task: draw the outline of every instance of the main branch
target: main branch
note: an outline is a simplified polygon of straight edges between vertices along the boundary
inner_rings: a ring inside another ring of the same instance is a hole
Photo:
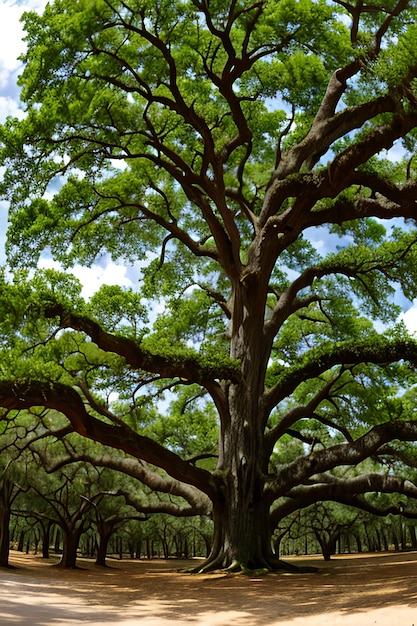
[[[109,447],[121,450],[134,457],[140,459],[164,469],[169,475],[176,479],[196,487],[211,497],[215,497],[215,486],[210,473],[183,460],[177,455],[151,439],[141,435],[132,430],[126,425],[118,424],[117,426],[100,421],[88,412],[85,407],[82,399],[75,389],[61,383],[47,383],[35,380],[2,380],[0,384],[0,406],[10,410],[28,409],[34,406],[40,406],[57,410],[67,417],[76,432],[85,437]]]

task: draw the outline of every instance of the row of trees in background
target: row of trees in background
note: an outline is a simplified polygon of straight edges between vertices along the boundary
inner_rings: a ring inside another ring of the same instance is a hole
[[[81,517],[75,505],[72,510],[61,504],[64,521],[61,516],[38,511],[35,502],[29,497],[26,502],[28,508],[21,508],[22,502],[18,499],[10,517],[10,549],[40,555],[47,560],[52,556],[59,567],[75,568],[80,557],[92,559],[99,566],[106,566],[109,558],[118,559],[167,559],[171,558],[184,559],[203,558],[207,556],[212,534],[212,525],[207,518],[192,518],[186,521],[162,514],[147,519],[136,516],[129,517],[114,511],[106,520],[107,532],[103,535],[102,520],[98,520],[96,513],[86,509]],[[78,525],[72,528],[71,545],[74,551],[70,554],[67,548],[68,542],[68,532],[65,520],[69,517],[78,517]],[[111,507],[116,506],[118,502],[113,502]]]
[[[324,507],[318,516],[315,505],[293,525],[293,520],[275,532],[276,549],[282,556],[313,555],[321,554],[326,561],[336,554],[354,554],[417,550],[417,539],[416,522],[392,516],[383,519],[370,516],[362,516],[349,527],[347,523],[339,524]],[[171,558],[182,559],[205,558],[211,545],[212,527],[210,521],[204,518],[191,518],[187,522],[162,514],[140,523],[126,519],[117,527],[113,527],[108,543],[106,559],[167,559]],[[10,545],[13,550],[29,553],[41,554],[43,558],[62,555],[64,538],[59,522],[48,521],[46,530],[42,520],[31,510],[12,513],[10,523]],[[94,517],[88,520],[79,541],[77,557],[93,559],[97,565],[103,565],[99,549],[99,533]],[[319,527],[316,522],[323,514],[327,519],[327,524]],[[338,514],[349,518],[349,512],[341,505]]]
[[[173,495],[154,493],[138,480],[137,470],[126,457],[117,458],[82,440],[67,429],[54,429],[53,436],[47,426],[49,419],[56,424],[58,417],[45,411],[41,415],[35,411],[18,413],[7,423],[0,438],[1,465],[0,474],[0,566],[8,566],[10,544],[23,546],[26,539],[30,546],[39,546],[43,556],[48,557],[50,544],[61,554],[60,566],[74,568],[80,550],[94,556],[98,565],[105,565],[108,551],[120,553],[127,549],[131,555],[144,553],[148,556],[175,556],[208,555],[212,532],[211,522],[207,516],[191,520],[193,509],[183,507]],[[174,513],[167,517],[163,512]]]
[[[140,501],[132,505],[137,493],[137,485],[130,484],[126,477],[122,477],[123,489],[116,488],[121,477],[112,470],[100,470],[80,461],[48,475],[34,458],[18,459],[18,466],[3,467],[0,488],[1,505],[0,510],[1,566],[8,566],[9,547],[17,550],[42,554],[43,558],[60,555],[60,567],[75,568],[80,556],[93,559],[97,565],[105,566],[107,558],[179,558],[186,559],[207,557],[211,547],[213,527],[210,518],[206,516],[191,517],[186,520],[165,514],[142,515]],[[340,505],[319,503],[285,518],[273,532],[276,553],[283,555],[314,554],[321,553],[326,561],[334,554],[417,549],[417,520],[407,519],[400,515],[392,515],[382,518]],[[22,464],[26,467],[22,474]]]
[[[178,496],[154,493],[125,469],[120,457],[120,471],[110,467],[117,465],[114,453],[109,458],[93,444],[84,441],[76,434],[58,429],[53,436],[45,426],[51,418],[56,425],[57,416],[32,411],[15,413],[0,437],[1,458],[0,503],[0,566],[8,566],[10,546],[21,551],[35,551],[47,559],[51,554],[60,555],[60,567],[75,568],[79,556],[94,558],[97,565],[105,566],[107,557],[154,558],[180,558],[207,557],[211,549],[213,528],[210,515],[193,516],[191,509],[181,508]],[[272,531],[275,552],[282,555],[322,553],[326,560],[336,553],[417,549],[417,514],[404,513],[404,500],[395,495],[374,494],[369,499],[369,508],[383,507],[387,515],[383,517],[340,504],[320,502],[284,517]],[[178,427],[177,436],[187,446],[187,439]]]

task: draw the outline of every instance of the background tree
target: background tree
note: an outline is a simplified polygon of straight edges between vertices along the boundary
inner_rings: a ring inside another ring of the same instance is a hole
[[[392,301],[396,288],[411,300],[415,296],[417,232],[413,229],[416,205],[415,146],[417,119],[415,87],[416,8],[409,0],[371,4],[315,0],[232,0],[175,2],[139,0],[101,0],[97,2],[57,0],[46,7],[43,15],[26,14],[27,44],[20,84],[26,113],[23,120],[10,119],[2,130],[5,193],[11,204],[8,249],[11,264],[29,267],[46,248],[64,267],[111,258],[128,263],[137,282],[133,291],[107,286],[87,304],[81,300],[76,282],[63,274],[43,273],[29,284],[18,273],[13,284],[3,281],[2,324],[4,347],[0,401],[5,408],[49,407],[64,414],[77,433],[127,454],[149,482],[173,488],[201,511],[211,507],[214,524],[213,550],[204,568],[240,569],[277,566],[269,539],[277,520],[310,502],[333,500],[366,508],[365,493],[377,491],[417,497],[416,485],[386,470],[384,446],[393,440],[412,448],[417,426],[400,392],[415,383],[416,342],[392,324],[400,310]],[[191,385],[203,412],[217,410],[218,444],[214,461],[212,442],[202,450],[205,459],[159,443],[150,426],[163,400]],[[111,380],[122,402],[111,410],[96,400]],[[335,469],[355,465],[359,469],[353,477]],[[387,151],[394,146],[403,149],[397,163]],[[365,465],[368,456],[377,460],[378,471]],[[295,456],[280,455],[285,441]]]
[[[340,539],[343,532],[349,531],[358,519],[358,514],[347,510],[336,505],[317,503],[308,510],[304,512],[303,526],[312,531],[321,548],[324,560],[330,560],[332,555],[336,553],[337,544]]]
[[[22,488],[14,475],[13,468],[9,465],[1,468],[0,485],[0,567],[9,567],[10,532],[10,523],[13,504],[18,496],[22,492]]]
[[[41,518],[54,524],[61,529],[63,538],[62,555],[59,563],[59,567],[74,569],[77,565],[77,556],[79,543],[81,535],[91,526],[90,511],[91,506],[89,500],[86,496],[94,487],[94,483],[88,475],[87,467],[79,466],[56,473],[52,476],[46,477],[39,471],[38,480],[31,485],[31,491],[37,498],[37,506],[35,510],[29,511],[29,516]]]

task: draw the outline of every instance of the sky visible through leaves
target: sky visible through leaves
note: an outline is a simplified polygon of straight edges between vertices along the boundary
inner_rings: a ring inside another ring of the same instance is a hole
[[[20,22],[20,18],[25,11],[34,10],[42,12],[48,0],[0,0],[0,123],[3,123],[7,116],[22,116],[23,112],[19,100],[19,91],[17,85],[17,78],[21,70],[22,65],[18,58],[25,49],[23,26]],[[98,289],[101,284],[116,284],[132,288],[140,270],[129,270],[106,259],[102,259],[100,263],[95,264],[93,268],[74,267],[74,273],[81,281],[84,286],[83,295],[87,298]],[[7,202],[0,200],[0,265],[5,264],[5,256],[4,249],[7,226]],[[43,258],[40,263],[42,267],[60,267],[51,259]]]
[[[48,0],[0,0],[0,124],[4,121],[8,115],[23,117],[24,113],[19,102],[19,91],[17,85],[17,78],[21,70],[21,63],[17,58],[25,49],[23,28],[20,19],[24,11],[33,10],[42,12]],[[83,295],[88,298],[103,284],[116,284],[127,287],[134,287],[140,274],[140,266],[129,268],[114,262],[107,258],[102,258],[90,268],[76,266],[73,271],[83,284]],[[6,262],[4,248],[6,235],[8,206],[6,201],[0,201],[0,266]],[[417,300],[413,305],[401,299],[400,303],[404,310],[403,318],[411,331],[417,331]],[[316,231],[313,235],[315,248],[320,248],[324,251],[330,244],[321,235],[320,231]],[[40,267],[53,267],[58,269],[59,265],[51,258],[43,257],[40,262]]]

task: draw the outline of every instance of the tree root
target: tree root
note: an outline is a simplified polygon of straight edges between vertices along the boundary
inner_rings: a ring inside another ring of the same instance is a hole
[[[258,566],[253,566],[241,563],[237,560],[232,561],[228,566],[224,567],[224,558],[220,555],[215,558],[204,561],[204,563],[194,568],[187,570],[187,573],[196,574],[217,573],[232,574],[237,573],[249,576],[259,576],[266,575],[270,573],[288,573],[292,574],[309,573],[314,573],[318,571],[318,568],[309,566],[298,566],[279,559],[265,559],[263,564]]]

